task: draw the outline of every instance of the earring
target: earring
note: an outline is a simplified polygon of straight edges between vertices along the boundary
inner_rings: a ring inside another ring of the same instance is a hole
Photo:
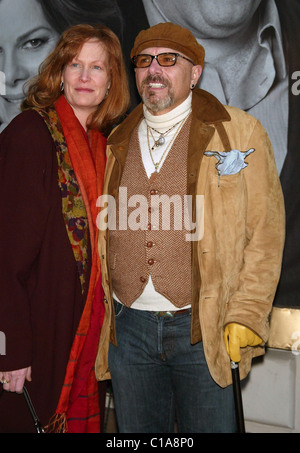
[[[65,91],[64,90],[64,85],[62,81],[61,80],[60,87],[61,92]]]
[[[192,83],[191,89],[194,89],[195,85],[193,84]]]

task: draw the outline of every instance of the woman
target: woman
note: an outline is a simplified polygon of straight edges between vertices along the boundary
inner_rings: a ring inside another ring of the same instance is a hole
[[[51,3],[47,0],[0,0],[0,76],[5,77],[4,90],[0,89],[0,128],[1,132],[7,125],[20,111],[20,104],[24,99],[23,88],[25,83],[38,73],[38,67],[54,48],[59,38],[64,31],[71,26],[83,23],[93,25],[103,23],[111,29],[121,38],[122,30],[122,19],[115,0],[51,0]]]
[[[93,370],[102,314],[101,291],[99,262],[97,254],[96,201],[101,194],[105,162],[105,137],[128,108],[129,99],[125,68],[119,41],[115,34],[105,26],[78,25],[67,30],[62,36],[55,49],[41,66],[40,72],[29,87],[28,95],[22,106],[23,112],[15,118],[0,136],[0,206],[2,218],[0,229],[0,256],[3,264],[0,275],[0,331],[6,335],[6,356],[0,356],[0,376],[4,391],[0,400],[0,432],[30,432],[32,425],[21,391],[25,380],[34,405],[43,425],[47,424],[52,414],[57,413],[54,422],[47,428],[75,432],[99,432],[97,385]]]

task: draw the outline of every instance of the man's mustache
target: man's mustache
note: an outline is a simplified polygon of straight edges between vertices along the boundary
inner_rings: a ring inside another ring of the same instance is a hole
[[[167,87],[171,87],[170,81],[158,75],[149,75],[143,80],[142,85],[143,87],[148,84],[151,83],[160,83],[166,85]]]

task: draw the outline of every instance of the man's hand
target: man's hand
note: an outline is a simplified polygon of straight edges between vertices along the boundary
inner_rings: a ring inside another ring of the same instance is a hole
[[[25,380],[30,381],[31,381],[31,367],[28,367],[23,369],[11,371],[6,371],[0,372],[0,381],[3,385],[3,389],[6,391],[14,392],[18,393],[22,393]]]
[[[234,362],[239,362],[241,359],[240,348],[248,346],[256,346],[262,343],[263,341],[260,337],[255,334],[252,330],[242,325],[234,323],[229,323],[225,328],[224,339],[227,352],[230,358]]]

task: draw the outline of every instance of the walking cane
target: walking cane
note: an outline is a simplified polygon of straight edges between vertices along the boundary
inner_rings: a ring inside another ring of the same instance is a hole
[[[244,418],[242,398],[240,382],[239,367],[238,363],[231,361],[231,367],[233,384],[233,388],[235,405],[235,409],[237,425],[238,433],[245,433],[245,429]]]
[[[43,433],[45,432],[38,418],[31,400],[28,392],[25,386],[23,387],[23,391],[28,407],[34,423],[35,428],[37,433]]]

